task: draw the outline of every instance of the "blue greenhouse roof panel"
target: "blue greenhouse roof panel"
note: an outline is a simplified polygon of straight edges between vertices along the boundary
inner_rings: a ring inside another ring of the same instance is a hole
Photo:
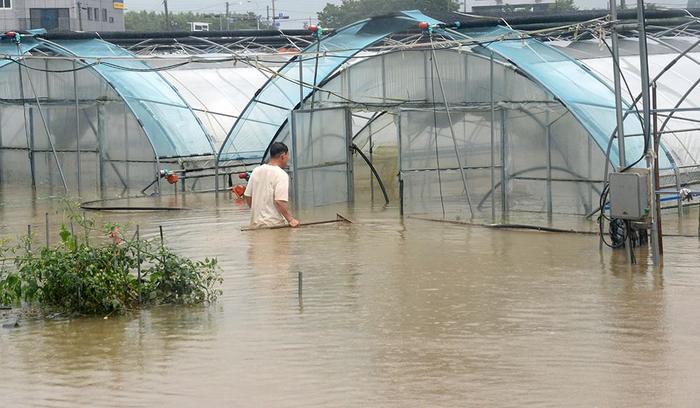
[[[337,30],[334,34],[322,39],[306,48],[302,54],[285,65],[260,90],[247,106],[231,130],[219,153],[219,160],[250,159],[262,158],[267,148],[287,119],[290,111],[299,105],[301,101],[312,93],[315,87],[326,79],[354,55],[392,34],[415,27],[415,23],[424,21],[433,24],[441,23],[415,10],[400,12],[393,16],[372,18],[358,22]],[[318,59],[312,54],[317,51],[321,53]],[[302,89],[300,82],[305,84]]]
[[[606,150],[611,136],[617,127],[614,92],[610,85],[584,65],[553,47],[505,27],[491,27],[482,29],[460,31],[471,38],[482,41],[482,46],[509,61],[561,101],[588,132],[601,149]],[[625,156],[628,165],[644,154],[644,141],[642,136],[625,137]],[[642,134],[642,123],[636,115],[631,114],[626,117],[624,124],[625,134]],[[617,164],[619,160],[617,142],[611,148],[611,162]],[[660,164],[663,169],[672,167],[670,158],[666,155],[661,155]],[[625,111],[630,109],[630,104],[623,101]]]
[[[45,46],[62,55],[80,56],[88,64],[98,61],[92,68],[104,78],[124,100],[140,123],[155,152],[158,157],[181,157],[216,154],[211,139],[195,114],[179,93],[157,72],[143,62],[130,59],[102,59],[108,57],[132,57],[131,53],[120,47],[95,38],[88,40],[64,40],[53,42],[43,41]]]
[[[4,36],[0,40],[0,53],[3,58],[0,62],[0,67],[3,67],[8,64],[12,63],[11,59],[16,56],[22,55],[26,54],[39,45],[37,41],[30,37],[23,37],[19,46],[13,41]]]

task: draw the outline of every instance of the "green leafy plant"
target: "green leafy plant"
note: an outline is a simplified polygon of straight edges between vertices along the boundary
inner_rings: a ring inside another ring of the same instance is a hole
[[[170,304],[196,304],[215,301],[221,293],[219,287],[222,281],[216,258],[197,261],[179,256],[163,245],[136,238],[127,240],[121,227],[115,224],[108,224],[103,227],[100,239],[90,239],[90,233],[95,233],[95,221],[73,212],[69,216],[70,222],[76,222],[84,231],[82,236],[75,235],[64,223],[59,230],[60,242],[55,246],[32,252],[29,235],[13,246],[6,240],[0,242],[0,303],[36,305],[49,310],[81,314],[102,314],[121,313],[147,305]]]

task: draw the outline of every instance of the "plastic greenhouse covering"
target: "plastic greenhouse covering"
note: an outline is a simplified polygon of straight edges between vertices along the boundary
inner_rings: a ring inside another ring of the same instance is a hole
[[[617,126],[616,120],[614,92],[610,85],[592,73],[577,61],[553,47],[532,38],[524,38],[518,33],[503,27],[497,27],[483,31],[465,31],[470,37],[491,39],[496,38],[498,40],[485,42],[484,47],[513,63],[557,97],[579,120],[602,149],[606,149],[610,138]],[[629,164],[643,154],[644,142],[641,136],[625,138],[626,159]],[[628,115],[623,124],[630,134],[642,134],[642,127],[637,115]],[[617,142],[611,151],[611,161],[618,164]],[[663,156],[661,166],[667,167],[671,165]],[[629,110],[630,102],[623,102]]]
[[[210,64],[190,64],[181,69],[166,70],[162,72],[163,77],[176,88],[185,100],[192,108],[213,139],[214,146],[217,152],[221,147],[228,133],[250,100],[261,86],[266,82],[267,78],[261,71],[254,67],[244,66],[234,66],[230,63],[226,64]]]
[[[104,60],[93,67],[116,91],[124,100],[142,125],[158,157],[177,157],[214,154],[214,148],[204,128],[190,107],[172,86],[157,72],[149,71],[150,67],[145,62],[123,59]],[[122,48],[101,40],[62,40],[53,49],[60,53],[85,57],[87,63],[95,62],[93,58],[116,57],[127,57],[132,55]]]
[[[0,39],[0,55],[15,56],[19,54],[26,54],[39,45],[39,43],[32,38],[28,37],[23,40],[19,46],[15,43],[6,38]],[[12,62],[8,59],[3,59],[5,60],[0,60],[0,68]]]
[[[280,69],[279,75],[269,80],[247,107],[231,131],[219,155],[219,160],[227,160],[256,157],[262,157],[271,141],[288,118],[289,111],[293,109],[307,96],[313,91],[312,86],[322,82],[350,58],[367,47],[395,32],[405,30],[421,21],[436,23],[439,22],[416,11],[402,12],[400,16],[364,20],[341,29],[332,35],[321,40],[305,49],[303,53],[318,52],[322,53],[319,58],[294,59]],[[299,82],[312,85],[300,86]]]
[[[297,206],[318,206],[366,198],[353,189],[369,187],[373,201],[378,197],[378,180],[357,154],[349,155],[350,149],[359,148],[375,166],[391,201],[401,198],[405,213],[460,220],[471,219],[496,222],[532,214],[583,216],[595,211],[605,175],[605,152],[616,126],[611,59],[604,46],[595,41],[544,43],[503,27],[475,30],[437,31],[436,38],[464,40],[462,46],[430,47],[427,41],[410,46],[372,48],[390,35],[414,27],[418,21],[438,22],[415,11],[362,21],[342,29],[303,50],[304,58],[275,55],[262,61],[221,61],[221,54],[206,54],[211,61],[192,62],[173,69],[153,71],[167,63],[136,60],[129,51],[100,40],[65,40],[52,42],[26,37],[21,49],[25,54],[34,49],[82,60],[39,57],[23,58],[24,69],[8,60],[0,61],[0,93],[0,175],[2,182],[31,180],[56,192],[103,191],[116,186],[115,195],[129,195],[151,185],[160,170],[207,170],[206,178],[184,180],[177,188],[196,190],[214,187],[213,179],[227,166],[248,165],[237,160],[260,161],[272,140],[285,141],[292,149],[292,177]],[[700,119],[698,94],[700,50],[694,50],[667,68],[680,52],[698,41],[694,38],[656,38],[650,41],[650,75],[656,82],[657,123],[662,133],[662,185],[675,186],[700,179]],[[642,155],[641,121],[630,104],[640,92],[638,42],[623,38],[621,66],[632,92],[623,94],[628,112],[624,127],[628,164]],[[18,54],[15,44],[0,41],[0,51],[11,57]],[[613,142],[609,169],[618,166],[617,145]],[[215,158],[232,162],[221,168]],[[318,49],[318,72],[314,72]]]
[[[700,107],[700,93],[694,87],[700,78],[700,48],[695,48],[660,76],[659,75],[677,56],[675,49],[684,50],[693,46],[697,39],[693,38],[676,38],[669,41],[658,40],[649,44],[655,45],[649,58],[650,79],[656,79],[657,109],[694,109]],[[669,116],[669,112],[659,114],[658,121],[659,130],[671,133],[663,133],[661,138],[664,146],[676,166],[696,170],[700,156],[700,132],[696,122],[700,120],[700,111],[689,110]],[[561,47],[562,51],[576,56],[588,67],[598,74],[612,81],[612,65],[610,59],[597,53],[597,46],[591,50],[588,43],[571,43],[566,47]],[[639,62],[639,55],[623,55],[620,60],[620,66],[623,74],[628,80],[632,93],[636,97],[641,92],[638,66]],[[623,40],[620,47],[632,51],[639,46],[636,40]],[[625,129],[626,136],[637,132],[633,129]],[[660,127],[668,120],[665,129]],[[663,45],[668,43],[673,49]]]
[[[83,194],[89,192],[102,191],[109,186],[120,195],[129,193],[152,180],[157,170],[157,159],[150,143],[137,119],[126,105],[123,98],[93,69],[75,70],[76,65],[69,60],[32,58],[23,60],[21,65],[7,64],[0,68],[0,92],[6,103],[0,104],[0,166],[2,181],[27,185],[33,179],[35,186],[48,188],[49,193]]]

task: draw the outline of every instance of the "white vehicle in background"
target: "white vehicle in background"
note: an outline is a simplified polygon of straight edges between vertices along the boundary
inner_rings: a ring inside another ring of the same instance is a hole
[[[209,27],[210,23],[198,22],[190,22],[190,31],[193,32],[202,32],[206,31],[206,32],[210,31]]]

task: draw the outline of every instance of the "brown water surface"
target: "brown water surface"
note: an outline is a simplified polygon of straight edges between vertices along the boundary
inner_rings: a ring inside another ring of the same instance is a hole
[[[640,265],[629,267],[622,251],[600,250],[596,236],[497,230],[398,218],[396,209],[369,209],[344,211],[357,222],[351,225],[329,225],[290,230],[241,232],[238,227],[247,221],[248,211],[222,195],[189,195],[182,204],[193,210],[180,212],[108,213],[100,216],[139,225],[152,237],[163,224],[167,243],[183,255],[219,257],[225,279],[221,301],[209,307],[161,307],[122,317],[21,321],[19,329],[0,328],[0,407],[38,406],[59,407],[89,406],[268,407],[545,406],[700,406],[700,322],[700,275],[698,238],[667,237],[664,269],[654,269],[645,253],[639,253]],[[32,222],[42,240],[44,212],[51,211],[52,222],[57,224],[56,201],[44,200],[28,206],[21,199],[0,207],[1,235],[16,234]],[[325,219],[334,211],[301,214],[303,220]],[[303,272],[303,299],[297,295],[297,272]],[[162,198],[164,205],[175,205],[174,198]]]

